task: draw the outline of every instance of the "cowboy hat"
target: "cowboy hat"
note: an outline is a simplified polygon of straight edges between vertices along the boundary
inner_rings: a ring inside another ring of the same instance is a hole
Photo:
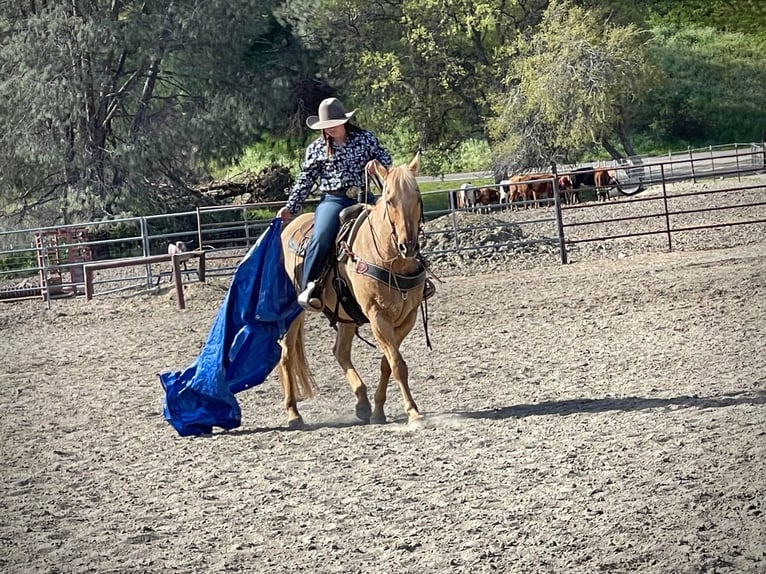
[[[336,98],[326,98],[319,104],[318,115],[309,116],[306,121],[309,128],[317,130],[335,127],[344,124],[355,114],[356,110],[346,113],[343,104]]]

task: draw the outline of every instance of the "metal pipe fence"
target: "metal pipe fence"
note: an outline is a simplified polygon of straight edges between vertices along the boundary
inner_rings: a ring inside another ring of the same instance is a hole
[[[684,197],[710,195],[740,190],[757,191],[761,186],[733,186],[723,190],[700,190],[671,194],[666,190],[669,184],[680,181],[698,182],[708,178],[738,178],[764,171],[764,152],[762,144],[734,144],[672,154],[667,158],[635,158],[630,165],[614,166],[618,182],[609,186],[608,192],[630,196],[624,205],[652,204],[653,211],[639,214],[602,212],[589,219],[585,214],[596,213],[615,202],[586,201],[566,205],[557,178],[574,171],[563,169],[539,180],[550,182],[554,197],[501,204],[496,203],[472,209],[456,205],[457,189],[425,193],[442,194],[446,207],[426,212],[425,256],[436,259],[450,253],[475,253],[483,251],[509,251],[538,246],[555,247],[560,263],[568,263],[568,246],[631,237],[665,234],[668,249],[673,249],[673,235],[686,231],[719,227],[763,223],[760,218],[723,220],[706,225],[683,224],[683,216],[703,211],[718,213],[766,205],[766,193],[747,203],[687,209],[672,208],[674,200]],[[49,305],[52,298],[84,296],[82,268],[86,262],[167,254],[168,244],[182,241],[188,250],[201,249],[206,251],[208,277],[231,277],[241,259],[268,227],[271,220],[258,216],[265,210],[276,211],[284,202],[198,208],[193,211],[77,224],[0,232],[0,300],[39,298]],[[97,295],[124,291],[156,288],[170,273],[160,265],[147,263],[132,273],[119,273],[94,280]],[[626,232],[619,229],[621,224],[640,220],[659,224],[652,228]],[[622,192],[621,187],[637,185],[643,190],[658,185],[661,193],[648,196]],[[495,240],[476,241],[478,234],[495,236]],[[480,187],[498,190],[502,184],[488,184]],[[533,208],[552,204],[552,209],[544,211]],[[607,225],[617,229],[608,233],[602,231]],[[184,273],[193,277],[194,268]],[[595,193],[593,187],[581,191]]]

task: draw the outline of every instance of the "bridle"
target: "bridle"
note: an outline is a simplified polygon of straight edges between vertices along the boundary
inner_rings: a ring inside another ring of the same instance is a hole
[[[378,177],[374,176],[375,183],[381,192],[381,199],[384,203],[385,218],[389,225],[392,244],[398,255],[388,258],[384,257],[378,244],[378,237],[373,226],[370,218],[368,218],[368,223],[375,248],[378,255],[384,263],[391,263],[400,257],[404,258],[408,247],[414,243],[416,247],[423,232],[424,218],[424,213],[422,197],[418,198],[419,218],[419,224],[415,240],[404,243],[400,243],[394,220],[391,214],[390,205],[387,199],[387,185],[384,181],[382,185]],[[369,186],[369,179],[366,184]]]

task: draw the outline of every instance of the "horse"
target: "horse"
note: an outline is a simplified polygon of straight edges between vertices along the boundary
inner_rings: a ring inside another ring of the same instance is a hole
[[[378,161],[374,162],[376,173],[383,182],[381,195],[373,206],[365,206],[361,215],[365,219],[354,226],[357,234],[344,245],[345,257],[329,271],[324,283],[322,299],[326,316],[335,318],[336,334],[333,353],[346,376],[356,400],[355,414],[363,423],[386,423],[384,408],[388,384],[391,377],[398,383],[409,423],[413,423],[423,417],[412,396],[409,385],[408,367],[400,351],[401,343],[413,328],[423,297],[423,290],[427,272],[420,254],[423,212],[422,198],[416,179],[420,158],[418,153],[409,164],[386,169]],[[303,311],[293,322],[280,342],[282,353],[277,367],[290,428],[299,428],[305,424],[297,408],[298,398],[312,398],[318,389],[308,364],[304,347],[304,315]],[[383,355],[380,362],[380,377],[374,395],[374,410],[370,404],[367,387],[351,361],[351,347],[360,323],[368,320],[374,337]],[[296,285],[302,268],[300,248],[296,249],[311,231],[313,213],[305,213],[292,220],[282,232],[282,245],[287,273]],[[344,306],[349,293],[363,315],[362,321]]]

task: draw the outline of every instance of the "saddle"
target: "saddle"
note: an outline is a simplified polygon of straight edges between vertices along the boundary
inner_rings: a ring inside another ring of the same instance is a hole
[[[349,317],[356,323],[361,325],[369,322],[356,301],[351,290],[339,272],[339,265],[343,264],[349,257],[348,245],[351,245],[359,229],[366,219],[368,212],[366,204],[358,203],[342,209],[339,215],[341,225],[335,240],[335,250],[325,262],[317,280],[320,291],[328,280],[332,272],[332,285],[337,295],[337,300]],[[308,229],[306,234],[296,239],[290,238],[288,242],[288,249],[301,258],[305,256],[305,251],[310,233]],[[340,320],[338,316],[338,308],[331,312],[326,307],[323,311],[333,325]],[[300,284],[303,271],[302,266],[297,266],[295,272],[295,283]]]
[[[339,263],[343,263],[348,259],[349,253],[347,246],[351,245],[359,229],[367,217],[368,213],[365,204],[357,204],[344,208],[339,215],[341,226],[335,242],[336,246],[337,259]]]
[[[347,261],[350,254],[348,247],[353,241],[359,229],[366,219],[369,213],[365,204],[358,203],[342,210],[339,215],[341,226],[335,242],[337,255],[334,267],[333,287],[336,292],[338,302],[358,326],[370,322],[362,310],[348,285],[339,272],[339,266]],[[331,324],[339,321],[337,307],[329,317]],[[329,271],[329,266],[323,274]]]
[[[353,293],[340,272],[340,266],[347,262],[352,255],[351,246],[359,230],[366,220],[369,212],[366,205],[358,203],[343,209],[339,215],[341,224],[335,242],[335,257],[327,257],[317,281],[318,288],[322,289],[331,274],[332,285],[336,293],[336,307],[333,311],[326,308],[322,311],[328,318],[333,326],[340,321],[338,314],[340,305],[355,324],[362,325],[369,322],[355,298]],[[424,300],[430,298],[436,290],[433,285],[427,278],[427,263],[421,259],[421,270],[414,275],[408,276],[396,275],[384,268],[362,260],[354,261],[356,273],[366,275],[396,288],[406,296],[406,292],[424,284]],[[309,236],[308,231],[297,245],[291,237],[288,243],[289,250],[302,258],[305,253],[305,246]],[[303,268],[297,267],[294,280],[299,284]]]

